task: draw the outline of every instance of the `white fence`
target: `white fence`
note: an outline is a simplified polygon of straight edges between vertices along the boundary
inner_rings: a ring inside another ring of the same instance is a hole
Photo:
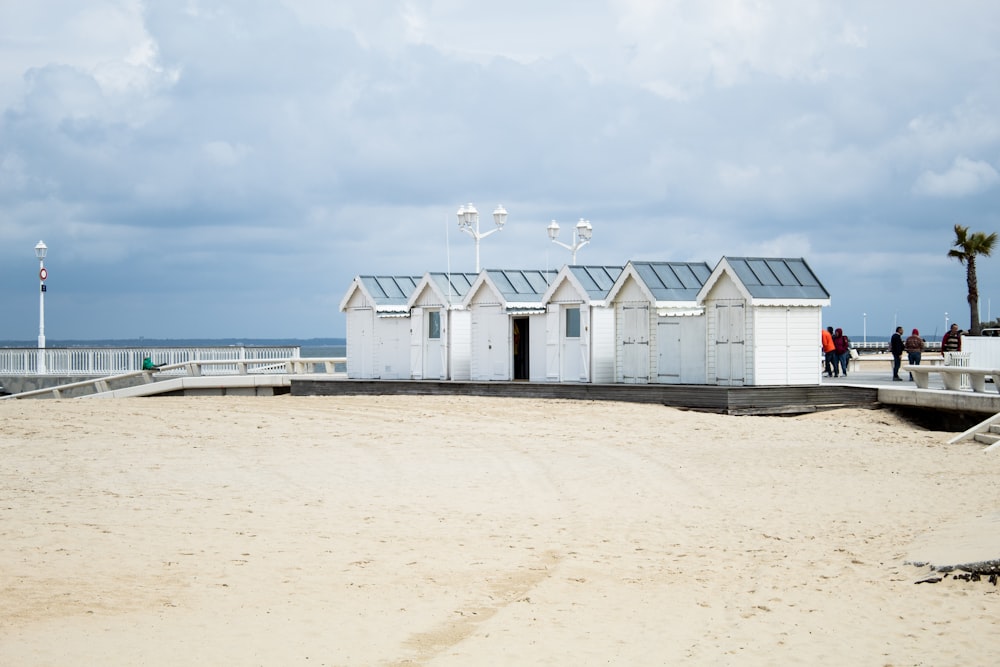
[[[222,361],[233,360],[233,365],[214,364],[205,368],[206,374],[230,374],[237,371],[236,363],[242,361],[300,358],[300,347],[266,347],[227,346],[221,347],[169,348],[48,348],[41,350],[34,348],[0,348],[0,375],[38,375],[39,352],[44,355],[44,375],[107,376],[141,370],[144,358],[150,357],[155,365],[178,364],[203,360]]]

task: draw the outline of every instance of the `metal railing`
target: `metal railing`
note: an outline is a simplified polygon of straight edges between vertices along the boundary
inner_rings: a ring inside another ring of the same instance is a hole
[[[300,348],[296,346],[270,347],[224,346],[226,347],[154,348],[131,347],[121,348],[48,348],[41,351],[44,355],[44,373],[38,373],[38,356],[40,351],[36,348],[0,348],[0,375],[58,375],[81,376],[106,376],[142,370],[143,360],[148,357],[157,365],[169,365],[204,360],[236,362],[240,361],[300,358]],[[234,369],[218,369],[222,373],[233,372]]]
[[[74,382],[2,396],[0,400],[32,398],[54,398],[91,396],[115,390],[184,377],[211,377],[259,375],[297,375],[321,373],[346,375],[346,357],[305,358],[289,357],[276,359],[213,360],[207,359],[166,365],[154,371],[148,370],[131,371],[119,374]]]

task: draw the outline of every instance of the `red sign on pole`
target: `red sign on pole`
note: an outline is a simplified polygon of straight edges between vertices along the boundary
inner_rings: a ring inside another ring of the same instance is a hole
[[[47,270],[43,267],[42,269],[41,267],[39,274],[40,280],[44,281],[45,280],[47,279]]]

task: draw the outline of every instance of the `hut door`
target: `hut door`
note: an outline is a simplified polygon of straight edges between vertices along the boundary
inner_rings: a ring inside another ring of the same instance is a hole
[[[624,383],[649,383],[649,305],[642,305],[624,305],[622,309],[622,374]]]
[[[582,368],[581,347],[581,308],[576,306],[562,308],[562,346],[561,355],[562,367],[560,377],[560,381],[580,381]]]
[[[525,317],[521,318],[514,318],[512,322],[513,332],[512,330],[513,340],[512,350],[513,354],[513,378],[516,380],[526,380],[530,379],[529,371],[530,367],[529,358],[529,318]]]
[[[658,381],[662,383],[679,383],[681,371],[681,328],[679,320],[673,319],[659,322],[657,328],[657,341],[658,361],[657,365]]]
[[[442,351],[441,340],[442,336],[441,311],[437,310],[431,310],[426,313],[422,327],[424,344],[423,355],[423,379],[442,379]]]
[[[716,355],[716,373],[717,383],[721,385],[743,385],[745,378],[745,342],[744,338],[745,324],[745,308],[743,302],[717,304],[715,309]]]

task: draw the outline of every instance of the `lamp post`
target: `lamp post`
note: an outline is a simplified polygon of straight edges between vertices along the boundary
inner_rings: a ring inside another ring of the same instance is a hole
[[[867,344],[867,313],[863,313],[863,342],[866,347]]]
[[[470,203],[466,206],[460,207],[457,212],[459,229],[472,236],[475,242],[476,260],[476,273],[480,272],[480,240],[502,229],[506,221],[508,213],[501,204],[494,210],[493,216],[496,229],[481,233],[479,227],[479,211]]]
[[[46,373],[45,356],[44,311],[44,298],[46,290],[46,286],[45,281],[47,277],[47,271],[44,266],[44,262],[47,252],[47,246],[41,239],[35,247],[35,254],[39,261],[40,298],[39,305],[39,327],[37,359],[37,371],[40,375]]]
[[[949,328],[949,319],[947,310],[944,314],[944,328],[945,332],[948,332]]]
[[[557,240],[560,228],[557,222],[553,219],[547,228],[548,234],[551,241],[571,251],[572,255],[572,264],[576,265],[576,254],[579,249],[586,245],[591,241],[592,233],[592,226],[590,222],[581,218],[574,228],[573,235],[573,242],[570,246]]]

